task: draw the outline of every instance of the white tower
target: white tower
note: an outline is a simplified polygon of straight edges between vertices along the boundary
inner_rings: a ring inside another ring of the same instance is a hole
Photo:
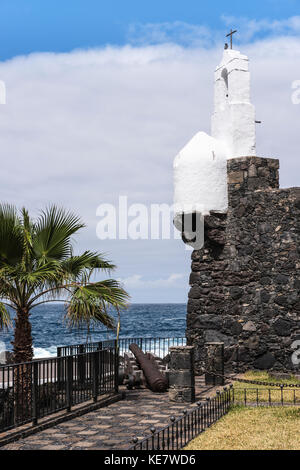
[[[183,232],[188,225],[187,234],[183,233],[186,243],[199,249],[203,244],[203,217],[212,211],[226,214],[228,207],[227,182],[227,159],[256,155],[255,122],[255,109],[250,100],[250,84],[249,59],[238,51],[227,49],[224,53],[222,61],[215,71],[215,87],[214,110],[212,118],[212,137],[203,132],[198,132],[179,153],[174,160],[174,194],[175,212],[174,223],[177,229]],[[195,230],[191,230],[195,220],[200,221],[200,226]]]
[[[248,57],[235,50],[227,49],[224,53],[222,61],[215,71],[215,82],[214,113],[212,117],[212,136],[221,141],[228,147],[229,154],[229,158],[248,156],[256,156],[255,108],[250,101],[250,82],[249,61]]]

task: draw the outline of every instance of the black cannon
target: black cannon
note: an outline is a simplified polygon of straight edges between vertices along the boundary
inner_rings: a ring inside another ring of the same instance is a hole
[[[166,378],[159,370],[157,366],[154,361],[153,361],[139,348],[137,344],[131,344],[129,347],[130,350],[134,355],[139,366],[142,370],[144,375],[147,382],[148,387],[154,392],[162,393],[167,391],[168,387],[168,383]]]

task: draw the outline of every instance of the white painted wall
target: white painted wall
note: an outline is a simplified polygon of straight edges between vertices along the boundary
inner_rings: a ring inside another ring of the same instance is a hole
[[[255,119],[255,109],[250,100],[250,84],[249,59],[238,51],[228,49],[224,51],[222,62],[215,71],[214,113],[212,117],[212,137],[203,132],[197,133],[179,153],[174,160],[174,192],[175,214],[174,223],[177,229],[181,231],[182,227],[182,215],[196,213],[203,217],[212,211],[226,213],[228,208],[227,181],[227,159],[245,156],[256,156]],[[197,248],[203,246],[203,233],[199,233]]]
[[[177,213],[192,212],[198,212],[206,216],[212,210],[221,212],[225,212],[228,206],[227,195],[227,158],[228,152],[225,146],[220,142],[203,132],[198,132],[179,153],[174,160],[174,186],[175,188],[174,201]]]
[[[224,52],[221,63],[217,68],[215,72],[215,84],[214,113],[212,117],[212,136],[224,142],[229,150],[229,158],[248,156],[256,156],[256,150],[255,108],[250,101],[250,82],[249,61],[247,56],[241,54],[239,51],[227,49]]]

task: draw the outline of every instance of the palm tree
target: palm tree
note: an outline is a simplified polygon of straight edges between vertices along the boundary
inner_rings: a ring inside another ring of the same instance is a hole
[[[92,325],[100,322],[110,329],[115,327],[114,321],[109,312],[112,306],[117,312],[125,307],[129,296],[115,279],[92,282],[92,276],[99,271],[111,271],[116,267],[98,253],[87,251],[79,255],[73,255],[72,238],[84,225],[77,216],[53,206],[43,211],[36,220],[30,218],[28,212],[23,208],[18,215],[16,207],[6,204],[0,204],[0,328],[8,327],[11,323],[8,306],[15,311],[15,322],[13,346],[15,363],[31,361],[33,357],[33,349],[30,318],[34,307],[48,302],[59,301],[64,301],[66,305],[66,318],[68,326],[73,327],[85,326],[89,329]]]

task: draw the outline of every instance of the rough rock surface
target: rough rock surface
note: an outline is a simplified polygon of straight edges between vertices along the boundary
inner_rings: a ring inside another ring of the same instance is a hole
[[[229,206],[227,214],[212,213],[205,220],[205,243],[203,249],[193,251],[187,319],[187,335],[189,344],[194,345],[196,370],[200,371],[203,366],[205,353],[204,346],[205,342],[225,342],[225,360],[229,369],[242,370],[252,367],[284,371],[296,369],[291,360],[293,350],[290,346],[296,339],[300,339],[300,268],[299,249],[300,227],[300,188],[279,189],[279,160],[254,157],[244,157],[228,161],[228,192]]]

